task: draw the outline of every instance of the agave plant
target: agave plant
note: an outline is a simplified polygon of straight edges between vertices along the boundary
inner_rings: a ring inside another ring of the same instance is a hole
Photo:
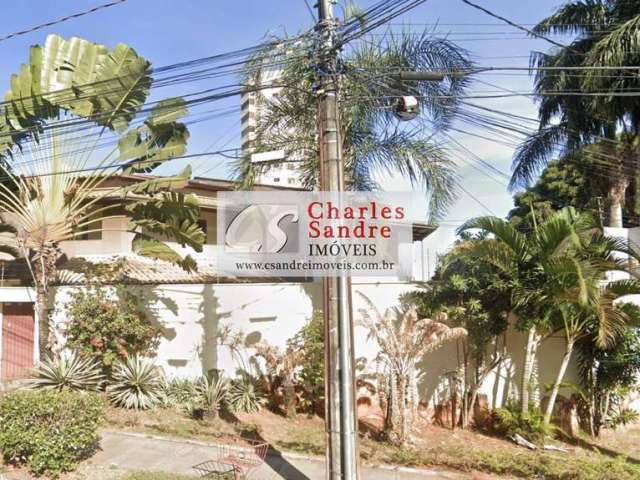
[[[169,379],[163,379],[162,386],[162,403],[164,407],[170,407],[181,406],[189,404],[194,398],[198,396],[197,389],[198,384],[196,380],[185,378],[173,378]]]
[[[232,411],[237,412],[252,413],[260,410],[265,405],[266,401],[265,394],[257,380],[248,373],[243,373],[240,377],[232,381],[229,391],[229,405]]]
[[[104,379],[100,365],[94,360],[90,358],[83,358],[74,353],[67,356],[48,357],[35,368],[33,372],[35,376],[30,382],[30,387],[37,389],[41,388],[61,390],[63,389],[96,391]]]
[[[197,393],[202,406],[206,411],[211,413],[215,416],[217,416],[219,411],[227,399],[229,392],[229,382],[225,377],[219,376],[210,378],[204,375],[199,381],[197,385]]]
[[[115,366],[112,380],[107,389],[108,397],[113,404],[128,409],[144,410],[149,409],[162,402],[163,394],[163,379],[159,372],[155,363],[151,359],[138,356],[133,356]]]

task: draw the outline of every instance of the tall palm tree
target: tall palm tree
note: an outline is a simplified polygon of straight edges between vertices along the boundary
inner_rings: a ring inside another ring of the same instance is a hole
[[[566,343],[565,353],[552,388],[544,417],[545,424],[550,422],[557,395],[577,343],[588,337],[593,339],[597,347],[603,349],[611,347],[623,332],[628,318],[624,311],[615,304],[624,296],[640,293],[640,284],[635,279],[610,281],[605,284],[608,273],[615,271],[628,272],[630,266],[620,253],[637,257],[637,253],[622,240],[603,235],[601,231],[596,231],[593,235],[582,235],[579,247],[573,249],[570,254],[550,265],[548,278],[552,288],[557,292],[554,302],[554,313],[555,327],[564,332]]]
[[[57,274],[57,263],[61,256],[60,242],[73,239],[81,230],[84,234],[102,230],[101,221],[122,214],[123,207],[132,220],[127,230],[134,233],[132,248],[136,253],[174,262],[186,269],[196,268],[191,256],[183,256],[164,243],[165,238],[200,251],[205,235],[197,224],[199,210],[196,197],[170,191],[186,183],[190,175],[190,168],[171,178],[148,178],[129,186],[108,187],[106,182],[115,175],[148,173],[167,160],[186,151],[187,127],[178,121],[187,111],[181,98],[157,102],[142,121],[138,118],[145,105],[151,83],[151,65],[130,47],[120,44],[110,51],[104,46],[77,38],[66,40],[56,35],[49,35],[44,46],[31,47],[30,62],[13,75],[0,118],[0,129],[3,181],[0,185],[0,216],[6,228],[15,233],[8,243],[29,265],[37,294],[36,311],[39,327],[39,350],[43,357],[55,342],[47,313],[48,298]]]
[[[640,132],[640,101],[632,97],[600,94],[607,91],[617,93],[637,89],[640,85],[638,77],[625,70],[614,70],[618,66],[636,66],[640,58],[637,39],[640,31],[640,8],[634,0],[580,0],[567,3],[537,25],[533,30],[540,34],[558,33],[577,36],[566,48],[555,49],[548,53],[533,53],[531,60],[533,67],[585,67],[585,70],[570,70],[544,69],[536,71],[535,90],[539,95],[539,129],[526,140],[516,152],[513,165],[512,187],[527,185],[559,149],[565,153],[584,145],[598,143],[599,149],[590,151],[598,163],[592,173],[609,180],[608,208],[609,226],[622,227],[622,207],[627,189],[636,175],[638,150],[636,138]]]
[[[533,232],[527,235],[520,232],[508,221],[494,217],[481,217],[469,220],[459,228],[459,233],[474,229],[478,229],[493,237],[472,243],[468,253],[488,262],[513,281],[514,287],[512,291],[514,311],[518,318],[519,328],[527,331],[520,396],[522,411],[527,412],[529,407],[531,382],[537,350],[544,337],[553,329],[552,318],[553,308],[559,295],[565,293],[554,275],[554,270],[558,264],[579,268],[570,255],[573,250],[581,247],[584,236],[593,234],[593,224],[586,215],[579,215],[570,206],[554,214],[535,227]]]
[[[460,96],[467,83],[466,79],[451,75],[441,82],[414,82],[410,85],[394,81],[393,74],[403,70],[461,71],[472,67],[465,51],[446,39],[436,38],[425,32],[421,35],[409,34],[392,34],[378,41],[362,42],[347,52],[342,60],[345,74],[340,76],[340,130],[345,162],[346,184],[351,190],[369,190],[378,188],[377,175],[401,174],[415,185],[426,189],[430,197],[430,212],[436,218],[455,197],[455,170],[442,146],[431,139],[436,131],[446,129],[456,112]],[[249,62],[245,81],[249,86],[261,85],[272,69],[282,69],[273,85],[282,89],[277,96],[260,98],[261,112],[255,134],[255,152],[284,150],[288,161],[299,161],[304,185],[308,188],[317,188],[319,184],[316,116],[317,90],[314,60],[308,53],[313,45],[301,39],[296,43],[283,43],[283,48],[261,52]],[[420,103],[421,115],[407,125],[402,124],[392,113],[399,94],[415,95]],[[263,167],[251,161],[249,154],[237,164],[237,176],[243,188],[250,186]]]

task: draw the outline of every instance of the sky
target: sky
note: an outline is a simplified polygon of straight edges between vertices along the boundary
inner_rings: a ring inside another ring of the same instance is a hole
[[[47,34],[56,33],[65,37],[78,36],[112,47],[121,42],[130,45],[157,67],[209,56],[258,44],[270,35],[294,34],[311,28],[314,21],[305,0],[237,0],[230,2],[211,0],[128,0],[121,4],[72,20],[0,42],[0,88],[8,85],[10,74],[17,71],[19,64],[28,60],[29,45],[44,42]],[[509,175],[513,148],[495,141],[495,136],[480,128],[460,125],[467,133],[449,132],[462,147],[452,142],[447,144],[457,165],[461,187],[455,203],[440,223],[440,229],[425,242],[433,265],[437,253],[443,253],[455,238],[455,229],[463,221],[474,216],[490,214],[504,216],[512,206],[512,195],[506,188],[506,179],[478,163],[477,157]],[[430,30],[455,42],[466,49],[478,66],[528,66],[528,56],[532,50],[546,51],[552,46],[542,40],[527,38],[525,34],[457,0],[428,0],[418,7],[394,20],[391,29]],[[4,6],[0,34],[12,33],[102,4],[107,0],[28,0],[24,2],[9,2]],[[191,137],[187,153],[195,153],[239,146],[239,113],[190,125]],[[518,23],[531,25],[548,15],[561,3],[557,0],[524,1],[520,0],[475,0],[481,5]],[[526,73],[508,74],[498,72],[479,75],[469,91],[478,94],[488,91],[531,91],[532,80]],[[477,104],[534,118],[537,110],[530,98],[514,96],[509,98],[477,100]],[[230,160],[218,156],[190,160],[195,174],[220,178],[230,176]],[[211,86],[204,81],[197,85],[165,87],[153,92],[154,98],[180,95]],[[412,188],[402,178],[384,178],[383,187],[390,192]],[[211,108],[239,107],[238,97]],[[365,9],[375,1],[359,0],[358,4]],[[339,0],[336,10],[340,13],[345,0]],[[311,6],[315,0],[307,0]]]

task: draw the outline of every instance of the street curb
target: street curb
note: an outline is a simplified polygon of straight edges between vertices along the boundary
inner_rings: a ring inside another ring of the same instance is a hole
[[[437,476],[440,478],[444,477],[452,480],[456,480],[464,478],[461,474],[447,471],[435,470],[428,470],[382,464],[377,464],[362,462],[363,467],[373,468],[391,472],[406,473],[422,476],[426,478]],[[150,439],[160,441],[200,446],[205,447],[216,447],[221,444],[177,437],[163,436],[134,432],[106,429],[101,431],[109,434],[139,438]],[[324,457],[310,455],[306,455],[293,452],[283,452],[279,454],[267,454],[272,457],[277,457],[321,463],[325,462]]]

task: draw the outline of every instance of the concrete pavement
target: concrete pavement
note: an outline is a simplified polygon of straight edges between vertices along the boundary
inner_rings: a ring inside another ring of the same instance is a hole
[[[96,466],[131,470],[147,470],[189,475],[198,474],[192,467],[214,457],[215,444],[197,441],[152,436],[143,434],[124,432],[106,431],[102,433],[101,450],[88,462]],[[325,480],[324,458],[313,457],[290,453],[281,454],[276,451],[269,451],[265,464],[251,474],[249,478],[257,480]],[[454,473],[396,467],[364,465],[361,474],[363,480],[460,480],[469,477]]]

